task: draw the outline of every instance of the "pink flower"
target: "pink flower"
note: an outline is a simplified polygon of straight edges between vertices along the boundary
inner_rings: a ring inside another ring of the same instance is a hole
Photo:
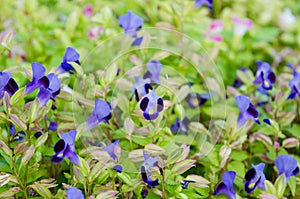
[[[88,5],[83,9],[82,14],[87,17],[90,18],[93,16],[93,7],[90,5]]]
[[[234,34],[238,35],[242,37],[245,33],[253,27],[253,21],[248,18],[246,18],[242,19],[237,16],[233,16],[232,20],[234,24]]]
[[[209,29],[203,36],[206,37],[210,38],[213,41],[217,43],[221,42],[222,40],[222,36],[220,34],[223,28],[223,22],[219,20],[215,20],[210,24]]]
[[[92,27],[91,27],[88,33],[88,36],[92,39],[97,39],[103,32],[103,28],[99,26],[94,26]]]

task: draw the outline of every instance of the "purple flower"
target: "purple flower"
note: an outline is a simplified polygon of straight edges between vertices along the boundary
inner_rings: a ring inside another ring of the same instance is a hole
[[[113,160],[117,162],[118,160],[118,158],[116,154],[120,153],[120,149],[121,150],[119,145],[118,144],[120,140],[116,140],[116,141],[108,145],[103,148],[103,151],[106,151],[110,156]]]
[[[296,96],[297,94],[300,98],[300,74],[298,74],[295,68],[290,64],[287,66],[290,67],[293,71],[293,76],[294,74],[293,80],[292,78],[289,82],[289,87],[291,88],[291,92],[288,98],[289,99],[294,99]]]
[[[80,54],[73,48],[71,47],[67,47],[67,48],[64,55],[63,60],[59,67],[59,71],[63,71],[63,72],[67,71],[71,73],[72,74],[75,70],[71,64],[69,63],[73,62],[78,64],[79,65],[80,65],[79,58],[80,58]]]
[[[143,199],[147,197],[148,195],[148,188],[147,187],[143,187],[142,192],[141,190],[141,195]]]
[[[247,97],[242,95],[240,96],[235,96],[236,102],[240,111],[240,115],[239,115],[237,123],[238,123],[238,127],[240,127],[246,123],[246,121],[250,120],[251,119],[255,121],[256,123],[260,124],[259,120],[258,119],[259,114],[258,112],[252,103],[250,103],[250,99]]]
[[[235,199],[236,197],[236,193],[233,188],[234,181],[236,174],[236,172],[232,171],[228,171],[224,173],[223,172],[222,178],[222,182],[218,184],[215,191],[213,195],[224,194],[230,199]]]
[[[189,180],[182,180],[181,183],[183,189],[187,189],[189,184],[190,183],[195,181]]]
[[[147,72],[144,76],[144,78],[150,78],[151,82],[153,82],[157,84],[160,84],[160,74],[162,69],[162,65],[159,61],[155,60],[153,60],[147,63],[147,67],[148,71]]]
[[[13,135],[13,140],[16,141],[23,141],[26,137],[26,135],[24,131],[19,131],[17,134],[16,130],[15,125],[11,123],[10,125],[9,132],[12,137]]]
[[[106,102],[100,99],[97,99],[95,102],[95,107],[92,112],[89,118],[87,119],[86,124],[86,129],[89,130],[93,129],[95,127],[101,122],[108,122],[111,118],[112,116],[110,110],[111,112],[111,108],[110,105]]]
[[[143,37],[136,37],[134,41],[133,41],[131,45],[134,46],[140,46],[143,40]]]
[[[254,81],[252,82],[255,84],[261,84],[263,89],[267,90],[271,90],[272,89],[272,85],[276,82],[276,76],[274,72],[271,69],[270,65],[266,62],[259,61],[257,62],[258,68],[258,69],[256,73],[256,77]]]
[[[155,93],[153,89],[152,91],[147,94],[142,98],[140,103],[140,107],[143,112],[143,115],[145,119],[150,120],[155,120],[158,116],[160,111],[161,113],[162,109],[163,111],[164,105],[162,98]]]
[[[263,172],[265,165],[264,163],[261,163],[257,165],[251,165],[254,167],[250,169],[246,172],[244,179],[245,177],[245,183],[244,187],[246,192],[249,194],[257,187],[261,188],[261,189],[265,190],[265,187],[264,182],[266,179],[264,172]]]
[[[66,133],[62,133],[61,135],[61,139],[55,144],[54,148],[55,156],[54,154],[51,158],[51,162],[55,164],[58,164],[62,162],[65,157],[67,157],[71,162],[75,164],[80,165],[80,161],[78,156],[75,152],[75,144],[74,144],[76,136],[76,130],[73,130]]]
[[[213,0],[195,0],[194,4],[195,8],[198,8],[204,5],[207,5],[210,10],[212,10],[213,2]]]
[[[119,173],[122,173],[123,167],[121,165],[117,165],[113,167],[113,171],[114,170]]]
[[[48,116],[46,116],[46,119],[50,122],[48,128],[48,129],[52,131],[56,131],[58,127],[58,124],[55,122],[50,121]]]
[[[209,99],[210,99],[210,97],[209,93],[202,94],[196,93],[190,93],[186,98],[186,100],[191,108],[195,108],[198,107],[203,104]]]
[[[158,180],[158,178],[157,178],[154,180],[151,179],[152,175],[151,170],[152,168],[158,165],[158,158],[153,158],[148,154],[144,152],[144,161],[140,169],[142,178],[144,182],[149,186],[147,187],[153,188],[159,185]]]
[[[141,78],[135,76],[134,78],[136,83],[133,86],[132,91],[135,95],[135,98],[137,102],[145,95],[148,93],[150,92],[148,91],[153,89],[150,83],[150,79],[149,78],[145,79],[141,79]]]
[[[175,123],[172,124],[170,130],[171,128],[171,132],[174,133],[178,132],[187,135],[188,131],[188,125],[190,121],[189,120],[186,116],[182,121],[177,117]]]
[[[19,88],[17,84],[13,78],[10,72],[0,72],[0,98],[2,98],[4,94],[4,92],[7,92],[11,97]]]
[[[75,187],[71,187],[67,189],[66,192],[67,199],[84,199],[84,196],[81,190]]]
[[[33,135],[37,138],[40,138],[38,137],[42,136],[42,132],[37,132]]]
[[[46,76],[44,75],[46,70],[45,70],[44,66],[37,62],[33,62],[32,65],[32,69],[33,77],[31,82],[26,85],[26,94],[28,94],[34,91],[35,89],[40,88],[40,90],[37,97],[39,101],[40,105],[38,106],[44,106],[51,98],[54,102],[55,101],[55,97],[60,93],[60,85],[61,85],[60,81],[54,73],[51,73]]]
[[[137,31],[139,31],[142,27],[144,20],[135,14],[130,11],[127,12],[129,13],[120,16],[118,20],[119,21],[119,25],[124,29],[124,32],[125,34],[135,38],[136,36],[137,38]]]
[[[299,169],[297,160],[293,157],[289,155],[284,154],[279,156],[275,159],[275,165],[279,172],[279,175],[284,174],[286,177],[286,182],[288,181],[291,176],[297,176],[299,173]]]

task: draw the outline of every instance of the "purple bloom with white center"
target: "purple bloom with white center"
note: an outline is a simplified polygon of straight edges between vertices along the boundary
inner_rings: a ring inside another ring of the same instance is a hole
[[[241,95],[242,96],[235,96],[236,102],[240,111],[240,115],[239,115],[237,123],[238,123],[238,127],[240,127],[246,123],[246,121],[247,121],[251,119],[255,121],[256,123],[260,124],[259,120],[258,119],[259,114],[258,112],[252,103],[251,103],[249,98],[245,96]]]
[[[40,88],[40,90],[37,97],[39,101],[39,107],[40,107],[44,106],[51,98],[54,102],[55,101],[55,97],[60,93],[60,87],[61,83],[60,81],[54,73],[51,73],[46,76],[44,75],[46,70],[45,70],[44,66],[37,62],[33,62],[32,65],[32,69],[33,77],[31,82],[26,85],[26,94],[28,94],[34,91],[35,89]]]
[[[140,107],[143,112],[143,115],[145,119],[150,120],[154,120],[158,117],[159,113],[163,110],[164,106],[164,104],[162,98],[155,93],[153,89],[152,91],[147,94],[142,98],[140,103]]]
[[[13,140],[16,141],[23,141],[25,139],[26,135],[24,131],[19,131],[17,134],[16,130],[15,125],[11,123],[10,125],[9,132],[12,137],[13,135]]]
[[[10,72],[0,72],[0,98],[2,98],[4,94],[4,92],[7,92],[11,97],[19,88],[17,84],[13,78]]]
[[[132,12],[130,11],[127,12],[129,13],[120,16],[118,20],[120,26],[124,29],[124,33],[127,35],[131,36],[131,37],[135,38],[137,37],[137,33],[142,27],[144,21],[143,19]]]
[[[117,153],[118,154],[119,154],[121,150],[120,146],[118,144],[120,140],[116,140],[116,141],[108,145],[103,148],[103,151],[106,151],[114,161],[118,161]]]
[[[150,78],[151,82],[153,82],[157,84],[160,84],[160,74],[162,69],[162,65],[159,61],[155,60],[153,60],[147,63],[147,68],[148,70],[144,76],[144,78]]]
[[[259,61],[257,62],[258,68],[258,69],[256,73],[256,77],[254,81],[252,82],[255,84],[261,84],[263,89],[267,90],[271,90],[272,89],[272,85],[276,82],[276,77],[275,73],[271,70],[271,66],[266,62]]]
[[[150,83],[150,79],[149,78],[145,79],[141,79],[141,78],[135,76],[134,79],[135,79],[135,83],[132,88],[132,92],[135,94],[135,98],[137,102],[145,95],[148,93],[150,92],[148,91],[153,89]]]
[[[195,0],[194,4],[195,8],[198,8],[204,5],[207,5],[210,10],[212,10],[213,2],[213,0]]]
[[[224,194],[230,199],[235,199],[236,197],[236,193],[233,188],[234,181],[236,174],[236,172],[232,171],[228,171],[224,173],[223,172],[222,178],[222,182],[218,184],[215,191],[213,195]]]
[[[171,129],[170,127],[172,133],[176,133],[177,132],[182,133],[186,135],[187,135],[188,131],[188,125],[190,122],[188,118],[186,117],[182,120],[181,120],[177,117],[175,122],[171,125]]]
[[[81,190],[75,187],[71,187],[66,190],[66,195],[67,199],[84,199],[84,196]]]
[[[142,178],[145,183],[151,188],[153,188],[159,185],[158,180],[158,178],[157,178],[154,180],[151,179],[152,174],[151,171],[152,168],[158,165],[158,158],[153,158],[148,154],[144,152],[144,161],[140,169]]]
[[[261,189],[265,190],[265,187],[264,182],[266,179],[264,172],[263,172],[265,165],[264,163],[261,163],[257,165],[251,165],[254,167],[250,169],[246,172],[244,179],[245,177],[245,183],[244,187],[246,192],[249,194],[257,187],[261,188]]]
[[[186,98],[186,100],[191,108],[195,108],[198,107],[203,104],[209,99],[210,99],[210,97],[209,93],[202,94],[196,93],[190,93]]]
[[[112,116],[110,110],[111,112],[111,108],[110,105],[106,102],[100,99],[97,99],[95,102],[95,106],[89,118],[87,119],[86,124],[86,129],[89,130],[93,129],[95,127],[101,122],[108,122],[111,118]]]
[[[292,176],[297,176],[299,173],[299,168],[297,160],[293,157],[289,155],[284,154],[279,156],[275,159],[275,165],[278,170],[279,174],[279,175],[284,174],[286,177],[286,182],[288,182],[289,178]]]
[[[287,66],[290,67],[293,71],[293,76],[294,74],[293,80],[292,78],[289,82],[289,87],[291,88],[291,92],[288,98],[289,99],[293,99],[298,95],[300,98],[300,74],[298,74],[295,68],[290,64]]]
[[[75,152],[75,144],[76,132],[77,134],[76,130],[73,130],[66,133],[62,133],[61,135],[61,139],[55,144],[54,148],[55,156],[54,154],[51,158],[51,162],[55,164],[58,164],[62,162],[65,157],[67,157],[71,162],[75,164],[80,165],[80,161],[78,156]]]
[[[80,65],[79,58],[80,58],[80,54],[73,48],[71,47],[67,47],[67,48],[64,55],[63,60],[58,68],[59,68],[59,71],[63,71],[64,72],[66,71],[71,73],[72,74],[75,70],[71,64],[69,63],[73,62],[79,65]]]

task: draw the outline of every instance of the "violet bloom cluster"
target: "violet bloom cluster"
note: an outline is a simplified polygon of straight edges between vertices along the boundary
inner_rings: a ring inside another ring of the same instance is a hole
[[[251,165],[254,167],[250,169],[246,172],[244,179],[245,177],[245,183],[244,187],[246,192],[249,194],[254,191],[255,188],[257,187],[262,189],[265,190],[265,187],[264,182],[266,179],[264,172],[263,172],[265,165],[264,163],[261,163],[257,165]]]
[[[86,130],[90,130],[94,128],[101,122],[108,122],[111,118],[112,117],[111,113],[111,109],[110,105],[106,102],[100,99],[97,99],[95,102],[95,106],[91,114],[88,119],[87,119],[85,124],[86,126]]]
[[[80,55],[75,49],[71,47],[67,47],[67,48],[63,57],[63,59],[61,63],[58,67],[59,72],[70,72],[71,74],[74,73],[75,69],[74,68],[71,64],[72,62],[77,64],[80,65],[80,60],[79,62]]]
[[[71,162],[75,164],[80,165],[80,161],[78,156],[75,151],[75,143],[76,134],[77,134],[76,130],[72,130],[72,131],[66,133],[62,133],[61,135],[61,139],[55,144],[54,148],[55,156],[54,154],[51,158],[51,162],[55,164],[58,164],[62,162],[64,158],[68,158]]]
[[[235,199],[236,197],[236,193],[233,187],[234,183],[235,175],[236,177],[236,172],[232,171],[227,171],[223,173],[222,178],[222,182],[220,182],[217,186],[215,191],[213,195],[225,194],[229,199]]]
[[[106,151],[112,159],[116,162],[118,162],[118,160],[117,153],[118,155],[121,151],[121,149],[119,145],[118,144],[120,140],[116,140],[116,141],[108,145],[103,148],[103,151]],[[115,165],[113,169],[118,172],[121,173],[123,169],[121,165]]]
[[[145,73],[144,78],[150,78],[151,82],[158,84],[160,84],[160,76],[162,68],[162,63],[157,60],[153,60],[151,61],[150,61],[146,64],[147,66],[148,71]]]
[[[136,101],[140,102],[140,108],[143,112],[143,115],[146,120],[155,120],[158,116],[161,111],[163,111],[164,105],[162,98],[156,94],[150,82],[152,81],[148,78],[144,79],[142,79],[138,77],[134,77],[136,82],[133,86],[132,91],[135,95],[135,97]]]
[[[2,98],[4,94],[4,92],[7,92],[11,97],[19,88],[17,84],[13,78],[10,72],[0,72],[0,98]]]
[[[44,66],[37,62],[33,62],[32,65],[32,72],[33,74],[32,81],[26,85],[26,94],[32,93],[35,89],[39,88],[40,89],[37,97],[39,102],[39,107],[41,107],[45,105],[50,99],[54,101],[55,101],[55,97],[60,93],[60,87],[61,83],[60,81],[54,73],[51,73],[45,76],[45,74],[46,70]]]
[[[84,196],[81,190],[75,187],[71,187],[66,190],[66,195],[67,199],[84,199]]]
[[[213,0],[195,0],[194,5],[195,8],[198,8],[204,5],[207,5],[210,10],[212,10],[213,2]]]
[[[284,154],[279,156],[275,159],[275,165],[278,170],[278,175],[280,175],[284,174],[286,178],[286,181],[287,183],[291,176],[297,176],[299,173],[299,168],[297,160],[293,157],[289,155]]]
[[[147,187],[153,188],[159,185],[158,179],[157,177],[154,181],[151,177],[152,177],[151,169],[156,166],[158,165],[158,159],[157,157],[153,158],[148,154],[144,152],[144,161],[141,167],[140,168],[140,173],[141,171],[142,180],[149,186]]]
[[[242,96],[235,96],[236,102],[240,111],[240,115],[239,115],[237,123],[238,123],[238,127],[240,127],[245,124],[248,120],[253,120],[257,123],[260,124],[259,120],[258,119],[259,114],[254,105],[251,103],[249,98],[245,96],[241,95]]]
[[[288,99],[293,99],[298,95],[299,98],[300,96],[300,74],[298,73],[297,72],[295,68],[290,64],[287,66],[290,67],[293,71],[293,80],[292,78],[289,82],[289,86],[291,89],[290,95],[289,95]]]
[[[132,12],[130,11],[127,12],[129,13],[120,16],[118,20],[119,22],[120,28],[121,26],[124,30],[124,33],[129,36],[135,39],[132,44],[132,46],[138,46],[142,43],[143,37],[139,37],[138,38],[137,33],[142,27],[144,20]]]
[[[210,99],[210,97],[209,93],[202,94],[196,93],[190,93],[186,98],[186,100],[191,108],[196,108],[203,104],[209,99]]]
[[[257,62],[258,68],[256,73],[256,77],[254,81],[252,82],[255,84],[261,84],[262,88],[266,90],[270,90],[272,89],[272,85],[276,82],[276,77],[275,73],[271,70],[271,66],[266,62],[259,61]]]

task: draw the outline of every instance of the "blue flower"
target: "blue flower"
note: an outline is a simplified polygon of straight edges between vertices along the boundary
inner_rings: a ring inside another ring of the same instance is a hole
[[[122,173],[123,167],[121,165],[117,165],[113,167],[113,171],[114,170],[119,173]]]
[[[116,140],[116,141],[108,145],[103,148],[103,151],[106,151],[114,161],[118,161],[117,155],[115,154],[120,153],[120,148],[118,144],[120,140]]]
[[[198,8],[204,5],[207,5],[210,10],[212,10],[213,2],[213,0],[195,0],[194,4],[195,8]]]
[[[275,159],[275,165],[277,168],[279,172],[279,175],[284,174],[286,177],[286,182],[288,181],[291,176],[297,176],[299,173],[299,168],[297,160],[293,157],[289,155],[284,154],[279,156]]]
[[[198,107],[203,104],[209,99],[210,99],[210,97],[209,93],[202,94],[196,93],[189,93],[187,97],[186,96],[186,100],[191,108],[195,108]]]
[[[158,165],[158,158],[153,158],[148,154],[144,152],[144,161],[140,169],[141,173],[142,179],[148,186],[148,187],[153,188],[159,185],[158,178],[157,178],[154,180],[151,179],[152,175],[151,170],[152,168]]]
[[[119,21],[119,25],[124,29],[124,32],[125,34],[135,38],[136,36],[137,38],[137,31],[139,31],[142,27],[144,20],[132,12],[130,11],[127,12],[129,13],[120,16],[118,20]]]
[[[12,137],[13,135],[13,141],[23,141],[26,137],[26,135],[24,131],[22,131],[16,132],[16,130],[15,125],[11,123],[10,125],[9,132]]]
[[[240,115],[239,115],[237,123],[238,123],[238,127],[240,127],[246,123],[246,121],[250,120],[251,119],[255,121],[256,123],[260,124],[259,120],[258,119],[259,114],[258,112],[252,103],[250,103],[250,99],[247,97],[242,95],[240,96],[235,96],[236,102],[240,111]]]
[[[218,184],[215,191],[213,195],[224,194],[230,199],[235,199],[236,197],[236,193],[233,188],[235,176],[236,176],[236,172],[232,171],[226,171],[228,172],[224,172],[222,176],[222,182]]]
[[[153,89],[150,83],[150,79],[149,78],[143,79],[140,78],[135,76],[134,79],[135,79],[135,83],[132,88],[132,92],[135,94],[135,98],[137,102],[145,95],[148,93],[149,93],[149,91]]]
[[[163,111],[164,105],[162,98],[155,93],[153,89],[152,91],[147,94],[142,98],[140,103],[140,107],[143,112],[143,115],[146,120],[155,120],[158,116],[160,111],[161,113],[162,109]]]
[[[272,89],[272,85],[276,82],[276,77],[275,73],[271,70],[271,66],[266,62],[259,61],[257,62],[258,68],[258,69],[256,73],[256,77],[254,81],[252,82],[255,84],[261,84],[262,88],[266,90],[270,90]]]
[[[162,65],[159,61],[155,60],[153,60],[151,61],[146,64],[147,66],[148,71],[147,72],[144,76],[144,78],[150,78],[151,82],[153,82],[157,84],[160,84],[160,74],[162,69]]]
[[[13,78],[10,72],[0,72],[0,98],[2,98],[4,94],[4,92],[7,92],[11,97],[19,88],[17,84]]]
[[[293,99],[298,95],[300,98],[300,74],[298,74],[295,68],[290,64],[287,66],[289,67],[293,70],[293,74],[294,78],[289,81],[289,87],[291,88],[291,92],[288,98],[289,99]]]
[[[89,118],[87,119],[86,124],[86,129],[89,130],[93,129],[95,127],[101,122],[108,122],[111,118],[112,116],[110,110],[111,112],[111,108],[110,105],[106,102],[100,99],[97,99],[95,102],[95,106]]]
[[[75,164],[80,165],[79,157],[78,156],[75,152],[75,144],[76,132],[77,134],[76,130],[72,130],[72,131],[66,133],[62,133],[61,135],[61,139],[55,144],[54,148],[55,156],[54,154],[51,158],[51,162],[55,164],[58,164],[62,162],[65,157],[67,157],[71,162]]]
[[[81,190],[75,187],[71,187],[66,190],[66,195],[67,199],[84,199],[84,196]]]
[[[33,62],[32,65],[32,69],[33,77],[31,82],[26,85],[26,94],[28,94],[34,91],[35,89],[40,88],[40,90],[37,97],[39,102],[39,107],[41,107],[45,105],[50,99],[54,101],[55,101],[55,97],[60,93],[60,85],[61,85],[60,81],[54,73],[51,73],[46,76],[44,75],[46,70],[45,70],[44,66],[37,62]]]
[[[67,47],[67,48],[64,55],[63,60],[58,68],[59,68],[59,71],[66,71],[71,73],[72,74],[75,70],[71,64],[69,63],[73,62],[78,64],[79,65],[80,65],[79,58],[80,58],[80,54],[73,48],[71,47]]]
[[[186,116],[182,121],[177,117],[175,123],[172,124],[170,130],[171,128],[171,132],[174,133],[178,132],[187,135],[188,131],[188,125],[190,121],[189,120]]]
[[[254,167],[250,169],[246,172],[244,179],[245,177],[245,183],[244,187],[246,192],[249,194],[257,187],[258,187],[265,190],[265,187],[264,182],[266,179],[266,178],[263,171],[265,166],[265,164],[263,163],[261,163],[257,165],[251,165]]]

